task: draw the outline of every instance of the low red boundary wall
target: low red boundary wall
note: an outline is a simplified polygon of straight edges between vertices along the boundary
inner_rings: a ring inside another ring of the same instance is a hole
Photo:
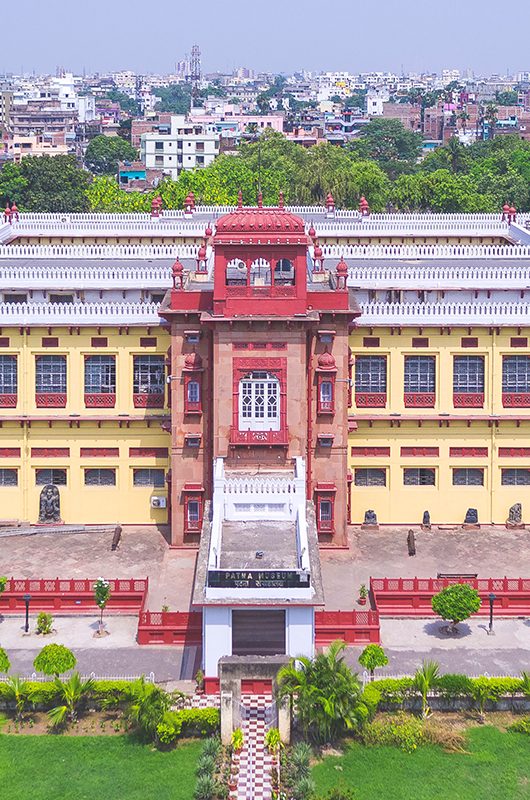
[[[155,612],[142,610],[140,613],[137,640],[139,644],[198,645],[202,644],[202,612],[175,612],[165,611]]]
[[[94,597],[94,586],[96,579],[21,579],[9,578],[4,592],[0,594],[0,614],[25,612],[24,594],[31,594],[30,613],[42,611],[86,613],[97,613],[98,609]],[[141,608],[148,591],[148,578],[143,579],[119,579],[109,580],[111,587],[111,594],[105,612],[126,612],[137,613]]]
[[[467,583],[478,591],[482,601],[481,607],[477,615],[489,615],[489,605],[488,594],[493,593],[496,597],[494,604],[494,612],[497,617],[530,616],[530,579],[506,578],[474,579],[370,578],[370,587],[374,602],[380,616],[391,617],[413,616],[422,617],[434,616],[431,605],[432,597],[446,587],[458,583]]]
[[[325,646],[339,638],[349,644],[379,643],[380,639],[379,620],[378,612],[373,610],[355,611],[316,611],[315,616],[315,630],[316,646]]]

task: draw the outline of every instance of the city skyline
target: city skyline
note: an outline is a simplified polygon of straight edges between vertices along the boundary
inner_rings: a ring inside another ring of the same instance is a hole
[[[50,0],[46,5],[30,0],[25,8],[33,24],[25,28],[23,38],[14,36],[3,42],[0,72],[53,73],[58,65],[76,73],[110,72],[129,69],[142,73],[170,73],[195,42],[201,45],[203,72],[229,72],[243,64],[257,71],[287,73],[303,69],[317,72],[323,70],[413,72],[439,72],[442,68],[470,69],[479,74],[507,74],[525,70],[525,31],[530,12],[523,0],[512,0],[509,15],[500,14],[492,1],[469,0],[465,5],[450,0],[442,7],[432,7],[427,17],[416,0],[403,0],[399,7],[391,0],[380,0],[377,16],[367,5],[339,0],[328,14],[313,0],[306,3],[302,9],[270,0],[261,18],[248,13],[248,5],[241,0],[234,0],[228,16],[226,7],[204,0],[199,25],[194,7],[176,8],[167,0],[158,3],[151,38],[145,14],[145,5],[137,0],[114,0],[111,7],[97,0],[91,5],[92,15],[79,20],[70,13],[64,0]],[[12,5],[3,10],[3,28],[15,30],[21,19]],[[47,36],[42,39],[41,30],[47,30]]]

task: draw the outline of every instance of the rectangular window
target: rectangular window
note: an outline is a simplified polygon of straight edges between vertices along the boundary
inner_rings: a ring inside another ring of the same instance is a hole
[[[453,403],[455,407],[483,407],[484,403],[485,371],[485,365],[484,356],[455,356],[453,360]]]
[[[116,362],[114,356],[101,356],[87,356],[85,359],[85,394],[116,394]]]
[[[27,294],[18,293],[14,293],[10,294],[6,293],[3,297],[4,303],[17,304],[27,303]]]
[[[317,531],[320,533],[333,533],[334,527],[334,502],[333,498],[324,496],[325,497],[319,497],[317,501]]]
[[[502,383],[503,403],[504,407],[509,406],[530,405],[530,355],[518,355],[516,356],[503,356]]]
[[[66,356],[44,355],[36,357],[36,403],[37,407],[46,407],[65,408],[67,399],[67,367]]]
[[[0,358],[0,395],[17,395],[17,360],[16,356],[1,355]],[[1,400],[0,405],[2,405]]]
[[[334,409],[334,378],[322,375],[318,375],[318,394],[317,411],[319,414],[326,413],[333,413]]]
[[[18,484],[18,469],[8,469],[4,468],[0,470],[0,487],[16,487]]]
[[[504,486],[526,486],[530,485],[530,468],[510,468],[501,470],[501,484]]]
[[[405,393],[418,394],[431,393],[435,392],[435,356],[405,356],[404,387]]]
[[[452,483],[456,486],[484,486],[484,470],[477,468],[455,468],[453,471],[453,478]]]
[[[185,532],[191,533],[200,532],[202,525],[202,499],[195,497],[185,497],[184,518]]]
[[[155,150],[160,151],[162,151],[164,148],[164,144],[162,141],[159,141],[155,142]]]
[[[199,378],[199,373],[193,373],[184,376],[185,385],[184,408],[184,413],[188,414],[193,413],[202,413],[201,390],[201,382]]]
[[[355,359],[355,395],[356,405],[360,407],[384,407],[386,403],[387,379],[387,360],[385,356],[377,356],[357,356]]]
[[[375,486],[386,486],[386,470],[383,468],[361,468],[355,469],[354,478],[354,482],[356,486],[372,487]]]
[[[59,485],[66,485],[67,481],[66,473],[66,469],[59,469],[56,468],[52,469],[36,469],[36,484],[37,486],[50,484]]]
[[[404,468],[404,485],[423,486],[435,486],[435,468]]]
[[[52,304],[71,304],[74,302],[74,298],[73,294],[49,294],[49,302]]]
[[[84,478],[84,482],[85,486],[116,486],[116,469],[101,468],[103,469],[85,469]]]
[[[151,355],[143,355],[141,356],[134,356],[133,365],[133,383],[134,407],[163,407],[165,387],[165,362],[163,356]]]
[[[150,487],[155,487],[159,488],[165,486],[165,474],[163,469],[138,468],[133,470],[133,486]]]

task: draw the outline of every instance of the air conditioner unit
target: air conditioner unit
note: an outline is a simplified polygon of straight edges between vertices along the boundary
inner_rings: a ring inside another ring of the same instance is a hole
[[[153,496],[151,499],[151,507],[154,508],[158,508],[162,509],[167,507],[167,498],[162,496]]]

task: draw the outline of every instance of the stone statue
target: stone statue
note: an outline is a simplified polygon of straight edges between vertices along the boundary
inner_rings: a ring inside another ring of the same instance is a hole
[[[431,524],[430,515],[429,511],[425,510],[423,514],[422,524],[422,528],[426,530],[430,530],[431,528]]]
[[[511,528],[522,528],[524,527],[522,519],[522,507],[521,503],[517,503],[510,507],[508,519],[506,521],[506,527]]]
[[[409,556],[416,556],[415,535],[413,529],[409,529],[407,537],[407,541],[408,551]]]
[[[467,512],[465,517],[464,524],[469,525],[478,525],[478,513],[477,509],[473,508],[468,508]]]
[[[374,510],[367,510],[365,513],[364,521],[364,525],[377,525],[378,523],[376,514]]]
[[[59,491],[56,485],[52,484],[48,484],[43,487],[40,495],[39,516],[39,523],[56,523],[61,521],[60,514],[60,498]]]

